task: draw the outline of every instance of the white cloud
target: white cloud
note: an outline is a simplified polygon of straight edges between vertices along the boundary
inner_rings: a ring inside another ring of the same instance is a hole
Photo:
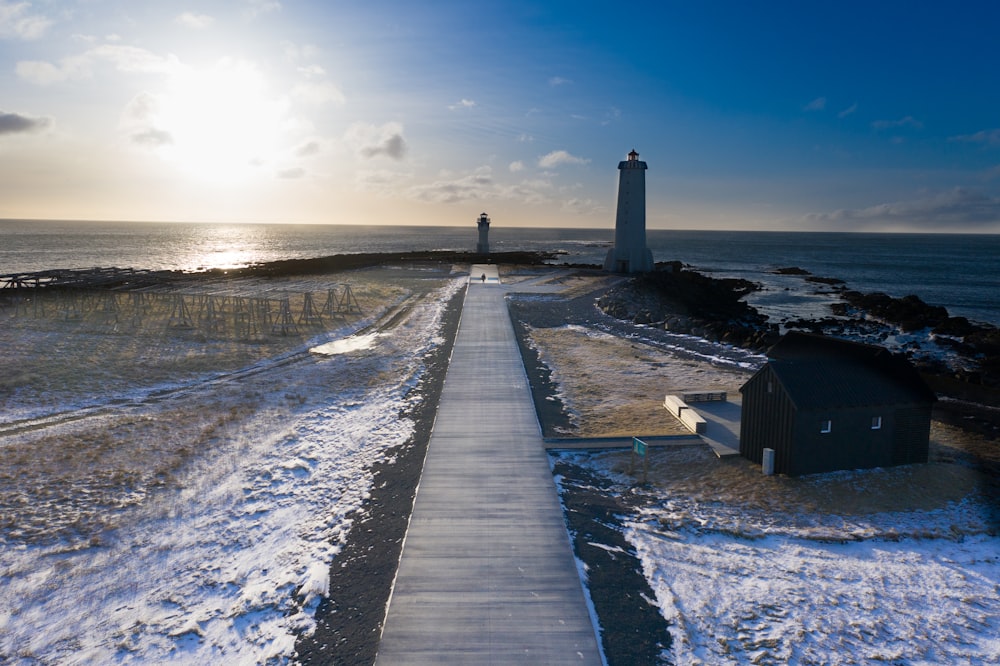
[[[462,98],[458,103],[447,106],[451,110],[468,109],[477,106],[475,101]]]
[[[1000,146],[1000,128],[994,129],[980,131],[973,134],[950,137],[948,141],[970,143],[977,143],[992,146]]]
[[[406,155],[407,145],[403,136],[403,126],[397,122],[389,122],[379,126],[368,123],[358,122],[350,126],[345,134],[345,140],[356,152],[360,156],[367,159],[379,157],[386,157],[396,160],[400,160]]]
[[[292,90],[292,97],[297,101],[317,106],[329,103],[339,106],[343,106],[347,101],[343,93],[337,86],[327,81],[311,81],[297,84]]]
[[[285,40],[282,44],[285,55],[291,62],[301,62],[316,59],[320,54],[320,48],[312,44],[299,44]]]
[[[31,13],[32,3],[28,2],[0,2],[0,38],[14,38],[24,40],[32,40],[40,38],[54,22],[44,15]]]
[[[446,173],[439,179],[429,184],[414,186],[405,191],[408,197],[418,200],[431,203],[455,203],[472,200],[481,200],[495,198],[496,194],[491,168],[483,165],[467,175],[456,177]]]
[[[292,167],[287,169],[279,170],[276,175],[280,179],[298,179],[304,177],[306,174],[306,169],[299,167]]]
[[[526,133],[522,133],[516,138],[517,142],[522,143],[530,143],[534,141],[534,137]]]
[[[825,109],[827,101],[825,97],[819,97],[806,104],[803,108],[804,111],[820,111]]]
[[[573,198],[564,201],[560,208],[565,211],[576,214],[589,214],[607,212],[607,207],[600,202],[589,198],[583,199],[577,198]]]
[[[18,62],[15,69],[20,78],[38,85],[47,85],[67,80],[82,79],[91,76],[94,63],[101,61],[109,62],[119,71],[130,73],[169,73],[178,69],[181,65],[174,55],[160,56],[141,48],[127,45],[103,44],[78,55],[63,58],[58,65],[43,61],[24,61]]]
[[[214,22],[214,18],[208,15],[191,12],[188,11],[181,14],[175,18],[175,22],[186,27],[198,30],[202,30],[211,26]]]
[[[282,10],[282,4],[273,0],[246,0],[247,9],[245,13],[248,18],[255,18],[261,15]]]
[[[616,107],[612,107],[605,115],[605,119],[601,123],[601,125],[606,126],[611,124],[621,119],[621,110]]]
[[[508,166],[510,172],[515,173],[521,171],[525,168],[523,161],[515,161],[510,163],[509,168]]]
[[[977,229],[1000,225],[1000,199],[981,192],[959,187],[931,196],[918,199],[881,204],[862,209],[842,209],[829,213],[807,215],[808,221],[828,226],[835,224],[845,230],[860,229],[922,229],[939,231]]]
[[[42,117],[32,117],[15,113],[8,113],[0,112],[0,135],[34,133],[42,131],[48,128],[52,123],[51,119]]]
[[[876,129],[887,129],[905,127],[916,129],[920,129],[923,127],[923,123],[909,115],[897,120],[877,120],[872,123],[872,127]]]
[[[538,165],[539,167],[548,169],[556,167],[563,164],[586,164],[591,160],[575,156],[564,150],[555,150],[539,158]]]
[[[844,109],[838,113],[838,118],[844,118],[851,115],[857,111],[858,106],[857,101],[850,106]]]
[[[154,128],[148,128],[135,132],[130,136],[130,140],[134,143],[138,145],[154,148],[171,145],[175,142],[172,134],[165,130]]]
[[[69,77],[69,73],[64,69],[43,61],[21,61],[16,64],[15,70],[17,75],[24,80],[37,85],[45,86],[65,80]]]
[[[305,157],[317,155],[321,152],[321,145],[319,141],[315,140],[310,140],[296,147],[293,152],[298,157]]]
[[[557,76],[553,76],[548,80],[549,85],[555,87],[563,85],[571,84],[572,80],[565,78]]]
[[[442,172],[434,182],[408,187],[402,194],[408,198],[429,203],[459,203],[469,201],[506,200],[517,201],[527,204],[540,204],[549,200],[553,189],[551,182],[543,178],[522,181],[512,185],[499,183],[495,180],[491,167],[481,166],[466,174],[457,174],[450,172]]]

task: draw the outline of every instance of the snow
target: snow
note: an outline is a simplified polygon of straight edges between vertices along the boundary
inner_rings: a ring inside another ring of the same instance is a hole
[[[4,542],[0,556],[0,661],[15,663],[162,663],[177,664],[286,662],[293,655],[297,632],[312,632],[314,611],[329,585],[329,569],[351,530],[351,516],[369,495],[372,479],[370,467],[411,436],[415,424],[398,416],[410,401],[421,399],[411,391],[422,369],[422,360],[436,340],[443,306],[463,283],[454,278],[415,307],[403,324],[380,336],[376,351],[360,345],[331,357],[309,357],[300,365],[275,366],[266,384],[260,375],[251,377],[227,399],[237,404],[251,394],[260,404],[251,417],[221,427],[210,453],[186,467],[175,485],[151,491],[127,511],[122,523],[92,544]],[[285,391],[273,389],[293,373],[314,391],[293,400]]]
[[[871,663],[958,664],[1000,663],[1000,539],[989,527],[989,510],[973,495],[935,509],[817,515],[790,509],[788,514],[745,506],[728,498],[693,498],[650,491],[644,505],[623,519],[623,530],[655,595],[655,603],[669,623],[673,643],[667,660],[681,666],[699,664]],[[826,483],[853,484],[860,488],[882,482],[878,470],[812,476],[807,482],[821,487]],[[562,454],[598,473],[618,479],[623,491],[632,481],[619,473],[608,455]]]

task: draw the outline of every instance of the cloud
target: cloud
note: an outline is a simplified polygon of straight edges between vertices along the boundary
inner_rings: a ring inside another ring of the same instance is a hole
[[[174,55],[160,56],[142,48],[125,45],[111,44],[104,44],[77,55],[64,58],[57,65],[44,61],[22,61],[17,63],[16,70],[18,76],[25,80],[38,85],[47,85],[67,80],[82,79],[91,76],[94,63],[100,61],[110,62],[119,71],[130,73],[165,73],[176,71],[181,65]]]
[[[292,95],[294,99],[301,102],[317,106],[329,103],[339,106],[346,104],[346,99],[342,91],[333,84],[326,81],[315,82],[311,81],[297,84],[292,90]]]
[[[304,177],[306,174],[306,169],[299,167],[292,167],[287,169],[279,170],[276,175],[280,179],[298,179]]]
[[[539,167],[548,169],[556,167],[563,164],[586,164],[591,160],[571,155],[568,151],[562,150],[557,150],[549,153],[539,158],[538,165]]]
[[[508,168],[510,172],[515,173],[523,170],[526,167],[522,161],[515,161],[510,163]]]
[[[574,82],[569,79],[557,76],[552,76],[548,81],[549,85],[555,87],[570,84]]]
[[[403,126],[396,122],[389,122],[379,126],[373,124],[358,122],[350,126],[345,134],[345,139],[349,145],[353,147],[359,156],[368,159],[379,157],[386,157],[396,160],[400,160],[406,155],[407,145],[403,136]]]
[[[825,109],[827,101],[826,97],[819,97],[806,104],[803,108],[804,111],[821,111]]]
[[[522,133],[516,138],[517,142],[522,143],[530,143],[534,141],[534,137],[526,133]]]
[[[455,178],[449,178],[449,174],[429,184],[415,186],[408,189],[406,194],[411,198],[430,203],[455,203],[471,200],[480,200],[494,198],[495,194],[491,167],[486,166],[476,168],[472,173]]]
[[[319,142],[320,141],[312,140],[295,147],[294,152],[295,156],[300,157],[306,157],[319,154],[321,150],[321,146]]]
[[[123,121],[130,122],[145,123],[156,117],[160,109],[161,105],[159,98],[155,95],[148,92],[144,91],[139,93],[127,103],[123,112]]]
[[[186,27],[198,30],[206,29],[214,23],[214,18],[208,15],[191,12],[184,12],[175,18],[175,22]]]
[[[67,79],[70,75],[68,71],[64,69],[43,61],[21,61],[16,64],[15,71],[20,78],[36,85],[44,86],[63,81]]]
[[[494,178],[491,166],[481,166],[466,174],[441,173],[434,182],[412,186],[403,191],[404,196],[421,202],[453,204],[469,201],[506,200],[518,201],[527,204],[538,204],[547,201],[553,189],[551,182],[543,178],[527,180],[511,185],[498,183]]]
[[[577,198],[574,198],[563,201],[561,209],[567,212],[577,214],[589,214],[605,212],[608,210],[606,206],[600,202],[589,198],[583,199]]]
[[[992,129],[980,131],[969,135],[960,135],[948,138],[950,142],[977,143],[992,146],[996,146],[1000,145],[1000,129]]]
[[[857,101],[850,106],[844,109],[837,114],[840,119],[844,118],[851,115],[857,111],[858,106]]]
[[[621,119],[621,110],[616,107],[612,107],[605,115],[605,119],[601,122],[601,125],[606,126],[611,124]]]
[[[876,129],[887,129],[905,127],[916,129],[920,129],[923,127],[923,123],[909,115],[897,120],[877,120],[872,123],[872,127]]]
[[[43,15],[30,13],[31,2],[0,2],[0,38],[13,38],[27,41],[37,39],[43,36],[46,30],[53,24],[52,20]]]
[[[843,209],[828,213],[808,215],[806,220],[827,227],[834,225],[844,230],[861,229],[917,229],[941,231],[969,229],[980,229],[992,226],[1000,226],[1000,199],[981,192],[959,187],[925,198],[881,204],[862,209]]]
[[[133,133],[130,137],[131,141],[138,145],[154,148],[174,144],[174,139],[171,133],[165,130],[154,128],[149,128]]]
[[[8,113],[0,112],[0,136],[6,135],[34,133],[42,131],[48,128],[53,123],[49,118],[39,117],[31,117],[15,113]]]
[[[281,3],[271,0],[246,0],[247,8],[244,15],[252,19],[265,14],[282,10]]]
[[[475,101],[462,98],[458,103],[448,106],[448,109],[451,110],[468,109],[477,106]]]

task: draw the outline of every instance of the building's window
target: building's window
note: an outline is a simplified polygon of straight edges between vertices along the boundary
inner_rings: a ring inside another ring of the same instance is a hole
[[[876,416],[872,417],[871,424],[871,430],[878,430],[882,428],[882,416]]]
[[[832,432],[832,421],[828,419],[820,421],[820,433],[825,434]]]
[[[773,382],[769,381],[767,383],[767,393],[769,394],[773,393]]]

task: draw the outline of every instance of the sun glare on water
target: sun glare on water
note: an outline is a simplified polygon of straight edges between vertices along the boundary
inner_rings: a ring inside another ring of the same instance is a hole
[[[165,159],[175,164],[183,171],[201,180],[218,183],[241,182],[273,165],[278,150],[283,118],[287,110],[287,101],[270,96],[264,76],[252,64],[226,59],[209,68],[201,69],[178,67],[165,92],[154,101],[152,115],[160,140],[156,150]]]

